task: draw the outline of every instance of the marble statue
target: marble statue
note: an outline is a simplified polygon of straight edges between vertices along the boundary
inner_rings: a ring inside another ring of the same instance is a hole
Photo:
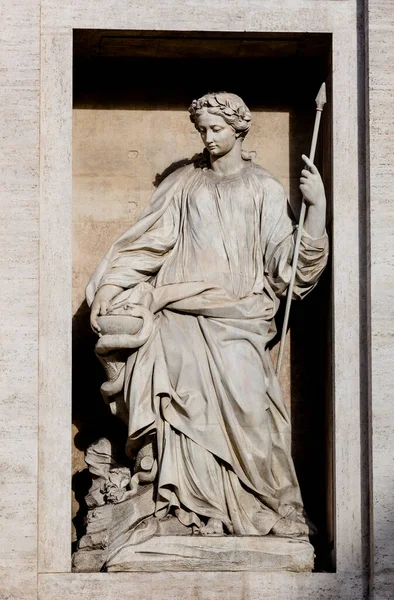
[[[309,530],[290,450],[290,424],[267,346],[276,334],[275,317],[281,298],[285,297],[290,278],[296,226],[283,187],[274,175],[255,163],[241,147],[253,121],[249,110],[241,98],[231,93],[209,93],[190,104],[190,118],[200,135],[206,150],[197,159],[171,173],[159,186],[137,222],[115,242],[97,268],[87,287],[87,300],[91,308],[91,326],[99,336],[96,352],[105,369],[108,381],[102,385],[102,395],[128,427],[127,453],[132,468],[118,464],[107,441],[100,440],[88,450],[86,459],[95,479],[87,501],[91,508],[109,505],[129,505],[134,516],[128,521],[112,546],[112,557],[120,545],[135,544],[168,530],[203,536],[278,536],[291,539],[308,535]],[[308,207],[302,236],[293,297],[301,299],[314,288],[325,266],[328,258],[328,239],[325,230],[326,199],[320,173],[306,156],[302,156],[306,166],[301,174],[300,188]]]

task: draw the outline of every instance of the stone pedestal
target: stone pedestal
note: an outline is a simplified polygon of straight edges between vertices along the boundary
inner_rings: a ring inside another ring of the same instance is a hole
[[[197,536],[156,536],[140,544],[126,547],[120,550],[107,564],[107,572],[118,571],[158,572],[169,571],[279,571],[306,572],[312,571],[314,562],[314,550],[311,544],[305,539],[288,539],[271,536],[253,537],[247,536],[237,537],[233,536],[205,537]]]

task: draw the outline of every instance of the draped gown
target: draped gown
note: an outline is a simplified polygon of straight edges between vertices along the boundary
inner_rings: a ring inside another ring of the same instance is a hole
[[[125,300],[147,307],[154,316],[154,327],[149,339],[136,351],[130,352],[125,365],[124,397],[128,408],[129,450],[144,435],[154,432],[157,440],[158,465],[156,503],[156,516],[160,518],[171,512],[185,525],[201,526],[210,518],[220,519],[229,533],[241,535],[266,535],[282,516],[304,523],[302,500],[290,452],[290,423],[267,347],[276,332],[274,320],[280,297],[285,295],[290,278],[295,228],[283,188],[275,177],[254,163],[246,161],[242,170],[231,176],[219,178],[210,169],[189,165],[178,170],[164,180],[136,224],[117,240],[98,267],[87,288],[88,303],[103,284],[117,284],[125,290],[111,302],[114,308]],[[328,250],[327,234],[315,240],[303,231],[294,294],[300,299],[314,287],[327,262]]]

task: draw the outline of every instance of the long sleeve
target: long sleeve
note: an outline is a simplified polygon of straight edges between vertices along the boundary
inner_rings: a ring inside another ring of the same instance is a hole
[[[166,259],[169,251],[173,248],[177,239],[179,227],[179,203],[174,198],[162,216],[145,232],[133,242],[118,252],[116,256],[105,272],[100,283],[100,287],[106,284],[117,285],[126,289],[133,287],[139,283],[147,280],[158,272]]]
[[[297,226],[292,217],[291,210],[282,186],[275,178],[267,178],[264,187],[264,194],[261,226],[264,258],[265,275],[270,286],[278,297],[282,297],[286,295],[291,276],[291,265],[293,257]],[[302,234],[294,288],[293,298],[302,298],[315,286],[327,263],[329,247],[327,233],[318,238],[312,238],[304,230]]]

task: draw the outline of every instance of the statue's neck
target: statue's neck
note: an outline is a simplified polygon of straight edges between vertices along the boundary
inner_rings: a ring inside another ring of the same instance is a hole
[[[217,175],[224,176],[228,176],[234,174],[238,172],[243,168],[244,162],[242,158],[241,151],[241,141],[237,140],[233,147],[227,154],[217,157],[210,154],[210,164],[211,168]]]

